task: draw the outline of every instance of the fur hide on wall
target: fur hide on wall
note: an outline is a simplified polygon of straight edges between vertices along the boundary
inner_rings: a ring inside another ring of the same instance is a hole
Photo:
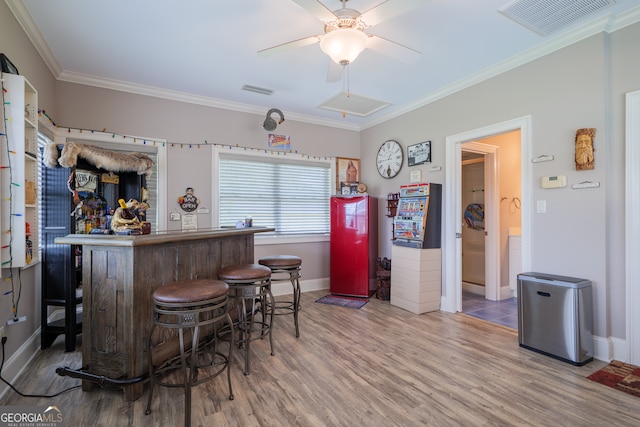
[[[141,175],[151,176],[153,165],[153,160],[145,154],[134,152],[128,153],[104,149],[99,147],[71,142],[67,142],[63,147],[60,157],[58,159],[58,150],[56,144],[47,144],[44,151],[44,164],[49,167],[54,167],[58,164],[67,168],[71,168],[76,166],[78,157],[80,157],[97,167],[112,172],[124,172],[133,171]]]

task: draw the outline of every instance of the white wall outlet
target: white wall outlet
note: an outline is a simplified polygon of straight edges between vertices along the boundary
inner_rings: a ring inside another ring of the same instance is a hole
[[[22,316],[16,319],[11,319],[7,321],[7,326],[10,326],[14,324],[26,321],[26,316]]]

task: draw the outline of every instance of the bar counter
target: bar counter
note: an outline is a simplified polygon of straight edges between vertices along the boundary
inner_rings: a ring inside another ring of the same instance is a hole
[[[102,377],[106,383],[122,383],[125,400],[137,400],[143,393],[143,379],[148,371],[148,360],[147,349],[150,331],[153,321],[151,294],[155,289],[175,281],[208,278],[217,279],[219,270],[230,265],[254,262],[254,233],[274,231],[267,227],[225,228],[159,232],[139,236],[73,234],[54,239],[56,244],[81,245],[82,250],[83,329],[82,344],[82,371],[86,376],[74,375],[83,379],[82,388],[86,391],[92,390]]]

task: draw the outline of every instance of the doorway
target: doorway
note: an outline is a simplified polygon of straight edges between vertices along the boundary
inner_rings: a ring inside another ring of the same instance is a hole
[[[462,154],[461,181],[461,203],[463,210],[461,217],[463,221],[461,237],[462,241],[462,291],[486,297],[485,265],[486,259],[485,244],[484,205],[484,154],[465,150],[463,145]]]
[[[460,220],[460,257],[457,261],[461,270],[461,279],[460,288],[465,279],[463,269],[463,258],[473,254],[473,252],[463,255],[462,247],[469,243],[469,238],[474,236],[478,247],[482,242],[482,263],[483,277],[479,280],[484,288],[484,298],[491,300],[500,300],[500,267],[499,212],[497,198],[499,187],[498,177],[499,173],[499,147],[483,141],[461,142],[460,147],[462,160],[462,153],[475,155],[482,160],[482,174],[479,178],[480,182],[471,185],[469,189],[472,193],[470,199],[468,194],[463,194],[463,189],[465,185],[462,174],[463,165],[460,161],[460,178],[456,192],[456,199],[460,201],[456,215]],[[461,202],[482,199],[482,203],[474,203],[473,209],[477,210],[482,209],[482,224],[473,224],[472,220],[467,221],[464,217],[469,205]],[[475,277],[476,282],[481,278]]]
[[[443,285],[441,307],[442,311],[457,312],[462,311],[461,237],[462,233],[462,221],[460,221],[461,203],[461,155],[464,147],[466,151],[470,146],[478,148],[475,144],[487,146],[491,144],[480,144],[476,141],[514,131],[520,131],[520,166],[521,192],[520,196],[500,196],[497,182],[491,185],[485,180],[485,227],[487,228],[486,245],[487,260],[485,277],[486,283],[496,283],[492,296],[495,300],[500,300],[502,295],[500,283],[501,268],[500,263],[500,227],[497,214],[501,208],[501,197],[507,197],[507,201],[516,200],[521,213],[521,267],[523,271],[530,269],[530,216],[529,209],[532,178],[530,162],[525,161],[530,158],[531,130],[531,116],[519,118],[452,136],[446,138],[446,166],[443,253]],[[485,153],[485,177],[495,180],[495,172],[497,153],[497,149],[492,153]]]

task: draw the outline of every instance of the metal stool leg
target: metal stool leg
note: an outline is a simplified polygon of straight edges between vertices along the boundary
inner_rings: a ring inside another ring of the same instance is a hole
[[[298,313],[299,313],[301,293],[299,281],[299,269],[290,272],[292,287],[293,285],[293,309],[295,330],[296,334],[296,338],[300,338],[299,326]]]
[[[239,346],[244,348],[245,364],[244,375],[250,375],[250,368],[251,342],[254,338],[252,336],[256,323],[255,317],[260,312],[261,318],[258,324],[260,328],[260,338],[264,337],[265,333],[269,335],[271,355],[275,355],[273,339],[273,328],[274,310],[269,307],[273,307],[274,299],[270,289],[270,281],[268,280],[262,283],[245,284],[241,285],[235,284],[231,284],[232,288],[236,286],[243,288],[236,292],[236,297],[241,300],[236,303],[239,309],[238,314],[239,334]],[[250,289],[253,293],[245,292]],[[258,293],[255,293],[257,288]]]

